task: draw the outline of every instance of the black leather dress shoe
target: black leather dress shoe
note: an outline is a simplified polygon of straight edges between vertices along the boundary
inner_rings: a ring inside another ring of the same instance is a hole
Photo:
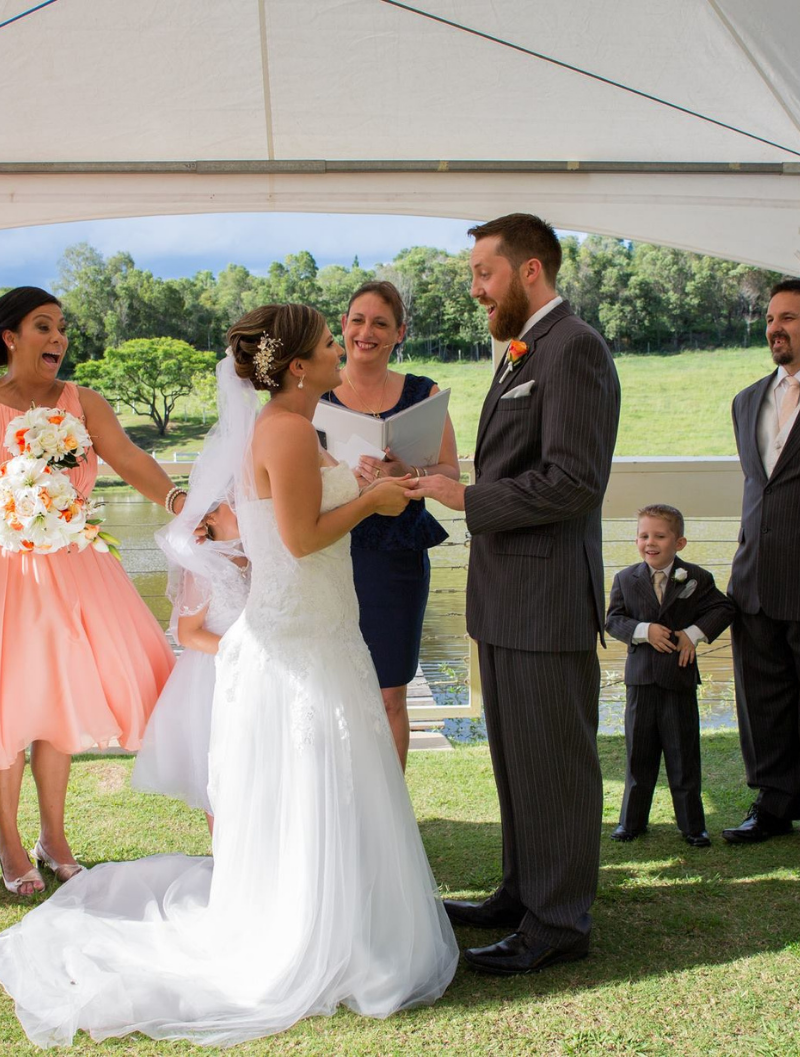
[[[516,975],[537,972],[557,963],[578,960],[586,957],[588,950],[588,940],[567,949],[557,948],[527,941],[521,933],[517,932],[490,946],[464,950],[464,957],[470,967],[477,971],[499,975]]]
[[[687,844],[693,847],[708,847],[712,844],[708,832],[706,831],[700,831],[702,832],[683,834],[684,838]]]
[[[620,824],[613,830],[610,836],[613,840],[621,842],[626,842],[634,840],[639,836],[647,832],[647,828],[635,831],[627,830],[624,825]]]
[[[499,900],[491,897],[483,902],[473,902],[444,899],[443,904],[450,921],[454,924],[485,928],[518,928],[525,913],[524,909],[511,909]]]
[[[745,819],[739,827],[723,830],[722,835],[725,840],[731,843],[755,843],[762,842],[774,836],[786,835],[792,833],[794,828],[791,820],[780,818],[769,813],[754,803]]]

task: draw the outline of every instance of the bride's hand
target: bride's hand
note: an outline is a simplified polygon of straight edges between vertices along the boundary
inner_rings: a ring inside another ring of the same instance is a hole
[[[408,497],[404,494],[410,475],[402,478],[388,478],[380,479],[367,486],[361,494],[370,494],[375,507],[374,512],[385,516],[396,516],[403,512],[409,501]]]

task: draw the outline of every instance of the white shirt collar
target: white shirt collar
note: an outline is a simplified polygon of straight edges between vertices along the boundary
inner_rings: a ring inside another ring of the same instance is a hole
[[[560,295],[557,295],[538,310],[528,319],[518,337],[521,339],[531,328],[551,311],[564,301]]]
[[[651,580],[652,580],[654,575],[656,571],[662,572],[666,574],[666,579],[668,580],[673,568],[674,564],[674,558],[673,561],[666,567],[660,570],[655,570],[648,565],[648,568]]]

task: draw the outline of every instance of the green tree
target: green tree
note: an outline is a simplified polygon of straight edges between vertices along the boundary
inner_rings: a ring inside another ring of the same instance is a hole
[[[103,360],[82,363],[76,368],[75,375],[77,382],[97,389],[110,400],[125,402],[135,413],[146,415],[155,423],[160,436],[164,436],[178,398],[191,393],[196,375],[213,371],[217,359],[212,352],[199,352],[182,340],[170,338],[137,338],[107,350]]]
[[[105,318],[116,302],[113,278],[102,255],[87,243],[80,243],[66,249],[58,264],[58,278],[55,285],[55,293],[61,299],[69,325],[69,363],[75,364],[87,359],[95,359],[101,357],[107,344],[105,325]]]

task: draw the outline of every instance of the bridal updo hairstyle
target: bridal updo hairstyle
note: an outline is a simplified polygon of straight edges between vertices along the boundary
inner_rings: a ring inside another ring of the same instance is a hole
[[[303,304],[290,303],[265,305],[253,310],[234,323],[227,333],[227,340],[234,357],[236,373],[241,378],[250,380],[256,389],[277,392],[283,388],[284,377],[291,362],[296,359],[304,360],[310,359],[324,332],[326,321],[322,314],[312,307]],[[264,334],[269,338],[281,342],[274,350],[274,364],[268,375],[278,385],[271,385],[256,376],[254,359],[259,350],[259,342]]]
[[[0,366],[6,366],[9,361],[7,345],[2,336],[5,331],[10,330],[17,333],[24,318],[31,312],[45,304],[54,304],[61,307],[61,303],[55,296],[40,288],[29,286],[22,286],[11,290],[0,297]]]

